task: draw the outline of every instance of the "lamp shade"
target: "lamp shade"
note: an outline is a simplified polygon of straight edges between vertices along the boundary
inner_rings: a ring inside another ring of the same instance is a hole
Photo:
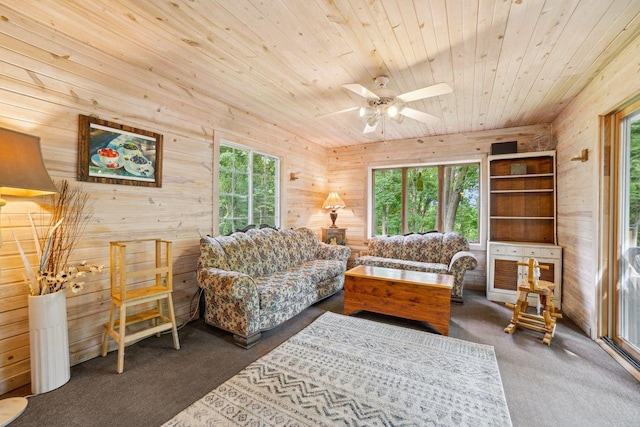
[[[0,195],[6,195],[28,197],[56,193],[57,190],[46,169],[42,158],[40,146],[40,138],[6,129],[0,128]]]
[[[345,203],[344,202],[340,197],[337,192],[330,192],[323,204],[322,207],[325,209],[331,209],[333,210],[346,207]]]

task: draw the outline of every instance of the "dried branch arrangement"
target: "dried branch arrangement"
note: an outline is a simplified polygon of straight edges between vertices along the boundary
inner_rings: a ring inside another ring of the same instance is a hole
[[[103,266],[88,265],[84,262],[78,265],[69,265],[69,258],[93,214],[93,204],[88,194],[84,192],[81,186],[72,186],[64,179],[58,186],[58,193],[51,196],[50,202],[52,207],[48,223],[36,224],[33,213],[29,214],[34,240],[39,261],[37,273],[34,273],[17,239],[18,248],[27,272],[27,281],[29,285],[31,295],[42,295],[62,290],[70,286],[73,292],[77,292],[82,289],[84,283],[79,280],[87,272],[96,273],[102,271]]]

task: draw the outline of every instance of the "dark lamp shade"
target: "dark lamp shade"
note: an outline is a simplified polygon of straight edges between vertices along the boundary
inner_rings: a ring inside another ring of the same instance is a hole
[[[345,203],[344,202],[340,197],[337,192],[330,192],[326,199],[322,205],[324,209],[331,209],[333,210],[346,207]]]
[[[0,195],[30,197],[56,193],[57,190],[46,169],[42,158],[40,146],[40,138],[22,133],[0,128]]]

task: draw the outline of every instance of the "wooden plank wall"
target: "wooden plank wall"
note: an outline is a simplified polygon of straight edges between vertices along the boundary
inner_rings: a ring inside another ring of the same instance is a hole
[[[599,226],[602,221],[599,204],[602,194],[599,182],[604,162],[601,141],[600,117],[610,113],[640,94],[640,81],[638,67],[640,55],[640,38],[636,38],[628,47],[621,52],[603,70],[552,123],[553,132],[559,140],[557,153],[558,173],[557,185],[560,196],[558,200],[558,239],[564,250],[563,311],[591,337],[596,339],[599,313],[598,301],[601,284],[599,278],[607,272],[604,266],[599,266],[598,247],[607,243],[599,240],[600,235]],[[589,160],[583,163],[570,161],[571,157],[579,155],[582,149],[589,149]]]
[[[368,171],[371,166],[379,166],[431,163],[469,159],[484,159],[491,151],[491,144],[497,142],[518,141],[518,152],[530,151],[526,145],[534,135],[549,132],[550,125],[535,125],[522,127],[419,138],[366,144],[329,149],[329,188],[340,193],[347,207],[339,211],[337,224],[347,228],[347,242],[354,252],[365,250],[367,243],[367,199]],[[478,268],[465,276],[465,287],[484,290],[486,282],[486,242],[482,241],[473,251],[478,259]],[[484,194],[481,198],[482,207],[487,207]],[[486,167],[483,162],[482,174],[486,174]]]
[[[163,188],[151,188],[106,184],[82,183],[95,202],[95,214],[72,258],[75,262],[84,260],[109,266],[108,242],[115,240],[162,237],[174,242],[174,301],[180,324],[190,316],[192,298],[197,288],[195,273],[199,237],[213,231],[217,189],[214,182],[214,134],[224,133],[226,137],[281,157],[282,163],[283,227],[314,226],[314,221],[320,221],[320,205],[326,192],[326,149],[243,112],[211,100],[195,88],[184,88],[177,82],[163,79],[144,68],[132,66],[32,21],[26,16],[6,10],[0,28],[0,126],[39,136],[47,169],[54,180],[66,179],[75,184],[76,171],[78,114],[83,114],[164,134]],[[0,256],[0,394],[30,382],[27,304],[27,288],[23,281],[24,269],[12,236],[15,231],[35,265],[34,247],[28,227],[26,212],[41,210],[38,200],[6,197],[8,204],[2,211],[1,233],[4,242]],[[89,278],[82,293],[68,295],[68,314],[71,363],[75,364],[98,355],[109,304],[109,269],[101,275]],[[289,181],[289,172],[298,172],[299,180]]]

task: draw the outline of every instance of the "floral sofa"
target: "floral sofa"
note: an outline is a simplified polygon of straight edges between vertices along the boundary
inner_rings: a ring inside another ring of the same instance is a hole
[[[462,302],[464,276],[467,270],[473,270],[477,265],[477,259],[469,250],[469,244],[465,237],[458,233],[452,232],[445,233],[429,232],[431,233],[372,237],[369,241],[367,255],[359,256],[355,261],[355,265],[366,265],[400,269],[447,274],[454,275],[454,285],[452,291],[452,300],[456,302]]]
[[[304,228],[284,230],[265,228],[233,233],[229,236],[203,237],[200,242],[200,254],[197,267],[197,278],[199,286],[204,290],[205,322],[216,327],[232,332],[238,345],[248,348],[260,341],[261,332],[275,327],[296,315],[312,304],[335,293],[343,288],[347,260],[350,254],[349,247],[322,243],[310,229]]]

